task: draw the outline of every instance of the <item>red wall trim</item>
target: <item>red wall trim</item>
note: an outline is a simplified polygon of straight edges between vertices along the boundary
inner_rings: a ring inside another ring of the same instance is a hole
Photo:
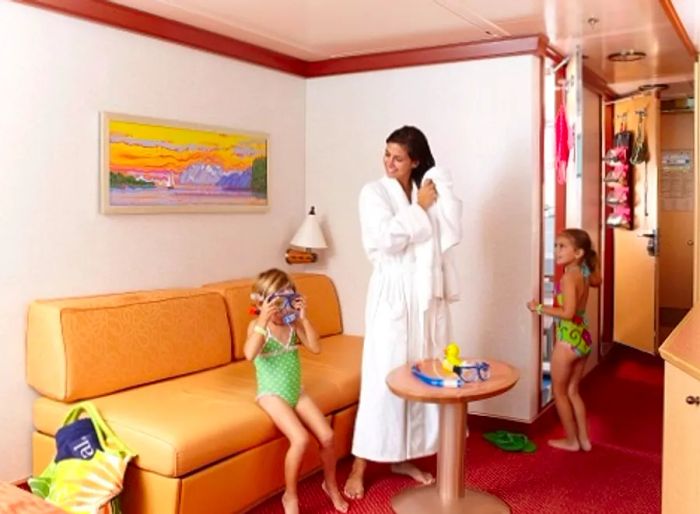
[[[698,53],[693,42],[689,36],[674,7],[671,0],[660,0],[661,5],[674,29],[691,57],[696,60],[698,56]]]
[[[307,77],[314,77],[366,71],[372,71],[402,67],[442,63],[528,54],[543,55],[546,49],[547,41],[546,37],[541,35],[515,37],[425,48],[365,55],[311,62],[307,65]]]
[[[562,58],[560,53],[549,45],[545,35],[534,35],[504,38],[465,43],[316,61],[306,61],[248,43],[134,9],[102,0],[13,0],[19,3],[43,8],[169,41],[304,77],[313,77],[367,71],[499,57],[532,54],[542,57],[547,56],[557,61]],[[584,67],[584,84],[595,91],[608,97],[615,96],[601,77]]]
[[[602,229],[604,242],[601,254],[603,271],[602,296],[602,327],[601,342],[609,343],[613,342],[614,320],[614,240],[614,229],[608,226],[606,222],[607,217],[613,209],[605,204],[605,199],[603,196],[602,201],[604,206],[603,211]],[[604,153],[611,147],[614,134],[614,105],[603,105],[605,122],[603,127]],[[605,170],[602,165],[601,179],[602,181],[602,174]]]
[[[544,55],[548,49],[546,36],[538,35],[505,38],[425,48],[316,61],[307,61],[270,50],[248,43],[127,7],[102,0],[13,0],[19,3],[43,8],[184,45],[304,77],[310,77],[412,66],[527,54]]]
[[[276,69],[285,72],[305,76],[306,61],[292,57],[247,43],[137,10],[99,0],[14,0],[20,3],[41,7],[74,16],[166,40],[248,62]]]

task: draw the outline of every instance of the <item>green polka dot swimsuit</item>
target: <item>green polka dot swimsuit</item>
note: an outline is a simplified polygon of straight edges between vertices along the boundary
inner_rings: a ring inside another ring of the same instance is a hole
[[[256,371],[258,388],[257,393],[257,398],[268,395],[277,395],[287,402],[290,406],[295,407],[299,399],[301,391],[301,370],[296,332],[292,329],[287,345],[274,338],[268,329],[265,343],[260,353],[254,360]]]

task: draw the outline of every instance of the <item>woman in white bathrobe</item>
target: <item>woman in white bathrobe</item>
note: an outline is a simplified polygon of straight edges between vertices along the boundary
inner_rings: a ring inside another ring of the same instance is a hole
[[[427,140],[421,131],[413,127],[402,127],[387,137],[384,157],[385,177],[364,186],[360,194],[359,207],[363,246],[373,266],[366,302],[365,331],[359,406],[355,427],[352,452],[356,457],[344,491],[349,498],[360,499],[364,494],[364,472],[368,461],[392,463],[392,472],[408,475],[424,484],[433,483],[433,477],[407,461],[436,453],[438,434],[438,411],[435,405],[405,401],[391,393],[385,382],[387,374],[394,368],[425,356],[416,291],[414,246],[430,238],[433,231],[427,211],[437,198],[435,184],[428,180],[419,189],[424,173],[435,165]]]

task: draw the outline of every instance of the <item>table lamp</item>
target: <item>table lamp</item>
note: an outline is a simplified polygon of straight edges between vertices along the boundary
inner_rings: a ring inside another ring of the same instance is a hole
[[[290,242],[291,247],[296,247],[301,249],[288,248],[284,258],[288,264],[294,264],[311,263],[316,262],[318,257],[316,253],[312,252],[312,249],[319,249],[328,248],[320,226],[315,215],[315,207],[311,206],[308,214]]]

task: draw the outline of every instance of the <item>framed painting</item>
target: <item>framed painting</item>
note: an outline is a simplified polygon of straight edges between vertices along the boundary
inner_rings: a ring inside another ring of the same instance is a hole
[[[182,123],[174,121],[103,112],[101,116],[101,213],[144,213],[265,211],[269,208],[268,187],[268,157],[269,143],[267,134],[250,132],[235,129]]]

